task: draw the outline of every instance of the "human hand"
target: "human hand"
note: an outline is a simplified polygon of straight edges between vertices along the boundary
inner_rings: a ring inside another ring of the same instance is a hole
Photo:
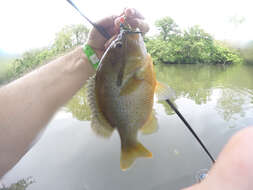
[[[119,32],[120,21],[121,17],[127,16],[126,17],[126,19],[127,23],[131,25],[131,27],[135,28],[139,28],[141,32],[145,33],[148,32],[149,28],[148,24],[144,21],[144,17],[136,10],[132,8],[128,8],[123,11],[123,13],[118,16],[114,15],[109,17],[107,17],[95,23],[103,27],[110,36],[113,36]],[[108,44],[108,40],[103,36],[94,28],[93,27],[91,31],[90,31],[87,44],[88,44],[93,48],[97,55],[99,59],[100,59],[105,51]]]
[[[253,154],[252,146],[253,132],[253,125],[252,127],[248,127],[238,132],[231,138],[223,149],[218,158],[216,162],[212,168],[209,172],[207,177],[200,183],[188,188],[182,189],[183,190],[252,190],[253,188]]]

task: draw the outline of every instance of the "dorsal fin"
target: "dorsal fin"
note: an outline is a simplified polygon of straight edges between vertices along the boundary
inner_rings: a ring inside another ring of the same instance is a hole
[[[114,129],[108,122],[103,115],[98,106],[95,91],[95,75],[88,79],[86,86],[87,94],[87,101],[89,106],[91,110],[91,127],[96,134],[103,137],[108,138],[110,137]]]

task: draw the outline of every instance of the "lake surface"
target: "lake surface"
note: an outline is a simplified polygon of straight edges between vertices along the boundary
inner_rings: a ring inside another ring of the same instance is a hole
[[[36,181],[28,186],[27,190],[53,190],[57,189],[64,190],[100,190],[104,189],[117,190],[137,189],[176,190],[190,185],[196,182],[196,175],[204,169],[209,169],[212,164],[209,158],[183,123],[165,102],[156,102],[154,106],[159,127],[158,131],[150,135],[139,134],[139,141],[153,153],[153,159],[138,159],[132,168],[124,172],[120,170],[119,162],[120,158],[120,141],[117,131],[108,139],[99,138],[90,130],[90,114],[85,97],[85,90],[81,89],[66,106],[61,109],[53,118],[39,140],[14,168],[2,179],[2,184],[8,185],[16,182],[21,179],[31,176]],[[228,66],[178,65],[155,66],[158,80],[167,84],[174,89],[176,96],[174,102],[179,110],[194,129],[212,155],[216,158],[230,137],[240,129],[253,125],[253,66]]]

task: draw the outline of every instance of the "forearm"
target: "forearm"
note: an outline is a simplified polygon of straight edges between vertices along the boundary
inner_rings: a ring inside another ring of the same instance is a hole
[[[0,89],[0,177],[14,165],[26,152],[34,139],[47,123],[59,107],[66,103],[84,84],[87,79],[95,72],[82,52],[82,48],[78,48],[73,51],[62,57],[61,57],[34,71]]]

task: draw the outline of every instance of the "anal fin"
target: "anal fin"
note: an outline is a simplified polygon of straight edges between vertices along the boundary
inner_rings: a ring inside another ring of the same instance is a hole
[[[147,134],[151,134],[157,131],[158,127],[157,119],[155,115],[155,111],[153,109],[152,112],[149,117],[147,121],[141,129],[140,129],[142,133],[146,135]]]

